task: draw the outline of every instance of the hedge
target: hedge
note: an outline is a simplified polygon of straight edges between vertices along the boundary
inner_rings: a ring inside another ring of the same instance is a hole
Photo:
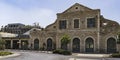
[[[61,49],[56,49],[58,50],[54,50],[53,53],[54,54],[59,54],[65,55],[69,55],[73,54],[69,51]]]
[[[1,51],[0,54],[0,56],[4,56],[14,54],[10,52]]]
[[[118,58],[120,58],[120,54],[118,53],[114,54],[112,54],[111,57]]]

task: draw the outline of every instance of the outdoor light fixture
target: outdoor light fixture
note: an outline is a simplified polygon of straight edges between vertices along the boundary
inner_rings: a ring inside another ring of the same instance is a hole
[[[108,25],[106,24],[108,23],[103,23],[104,26]]]

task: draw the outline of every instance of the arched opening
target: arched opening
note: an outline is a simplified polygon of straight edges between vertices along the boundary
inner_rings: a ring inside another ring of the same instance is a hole
[[[39,41],[40,40],[36,39],[34,41],[34,50],[39,50]]]
[[[74,38],[73,41],[72,47],[72,51],[76,53],[80,52],[80,39],[78,38]]]
[[[61,49],[65,50],[69,49],[67,47],[67,44],[66,43],[62,43],[62,39],[61,42]]]
[[[47,50],[49,51],[53,50],[52,49],[53,44],[52,39],[48,38],[50,39],[47,39]]]
[[[87,38],[85,42],[86,46],[86,52],[90,53],[94,52],[94,40],[91,38]]]
[[[109,38],[107,41],[107,52],[110,53],[115,53],[116,51],[116,39],[112,38]]]

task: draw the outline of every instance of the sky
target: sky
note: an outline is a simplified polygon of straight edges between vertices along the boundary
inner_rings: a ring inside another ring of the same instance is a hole
[[[101,9],[101,16],[102,14],[105,18],[116,21],[119,23],[120,23],[120,0],[0,0],[0,26],[4,26],[11,23],[22,23],[28,25],[33,25],[33,23],[38,22],[41,27],[45,27],[50,24],[55,23],[53,22],[57,19],[56,16],[57,13],[60,13],[64,11],[76,3],[78,3],[93,9]]]

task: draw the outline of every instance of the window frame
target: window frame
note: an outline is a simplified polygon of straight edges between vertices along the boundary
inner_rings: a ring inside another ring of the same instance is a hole
[[[74,18],[73,21],[73,28],[75,29],[79,29],[80,27],[80,18]],[[78,25],[77,26],[79,27],[75,27],[75,20],[78,20]]]
[[[80,24],[81,24],[80,19],[80,18],[73,18],[73,22],[72,20],[73,24],[72,24],[74,29],[78,29],[80,28],[81,25]],[[79,20],[79,27],[77,28],[75,28],[74,23],[74,21],[77,19]]]
[[[63,19],[59,20],[58,24],[59,22],[59,27],[60,31],[62,29],[67,29],[68,25],[67,27],[68,22],[67,24],[67,19]],[[61,28],[60,25],[61,27],[60,21],[66,21],[66,27],[65,28]]]
[[[95,17],[87,17],[86,20],[86,28],[96,28],[96,21],[97,21]],[[93,18],[95,19],[95,26],[93,27],[88,27],[88,19],[90,19]]]

